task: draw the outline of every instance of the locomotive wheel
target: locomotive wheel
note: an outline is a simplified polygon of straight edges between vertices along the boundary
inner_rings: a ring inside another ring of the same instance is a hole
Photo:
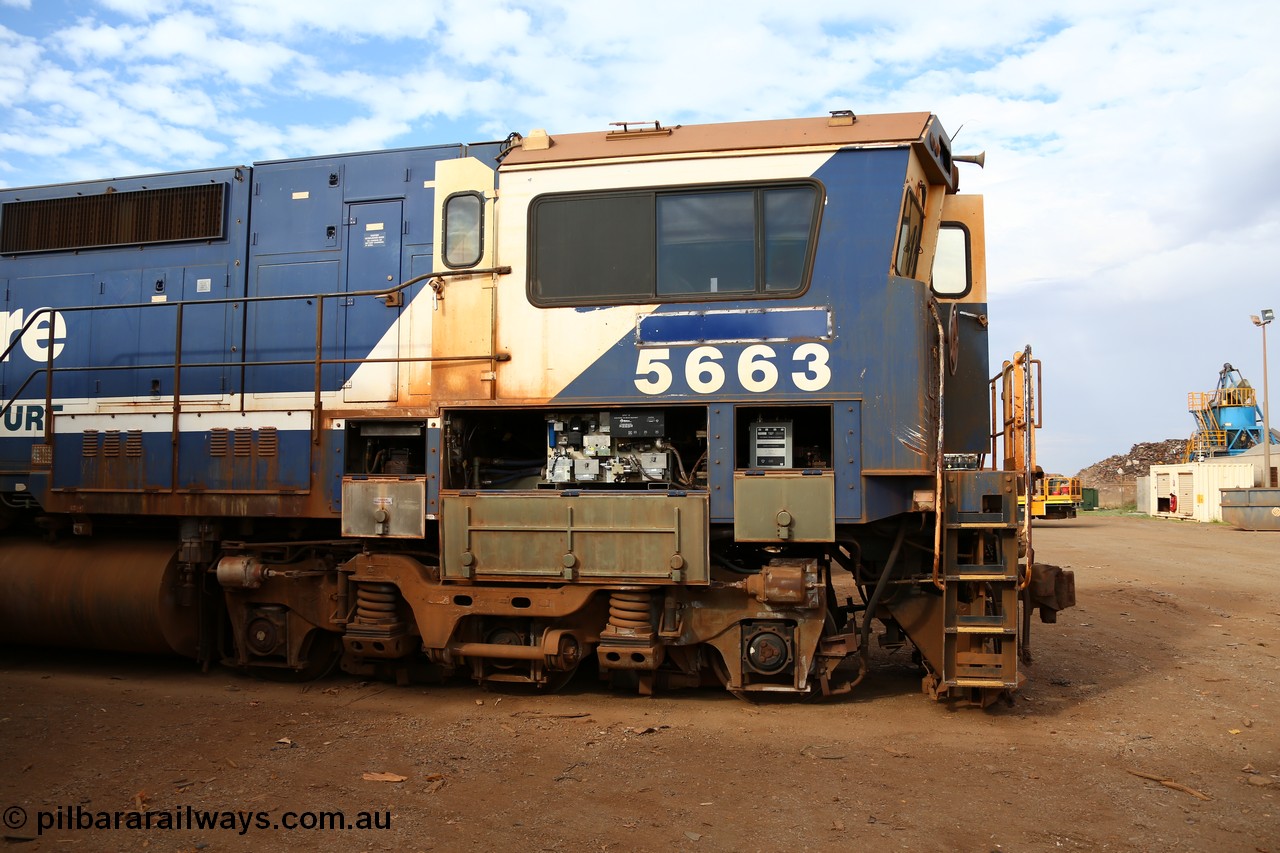
[[[568,684],[575,677],[581,664],[580,662],[569,670],[555,671],[547,673],[546,680],[539,688],[540,691],[548,694],[558,692]]]
[[[730,677],[727,665],[718,650],[712,650],[709,656],[711,668],[720,684],[725,690],[737,698],[752,704],[756,704],[756,694],[738,689],[729,688]]]
[[[543,682],[539,684],[530,680],[491,680],[485,677],[479,681],[480,687],[485,691],[507,695],[528,695],[533,691],[549,694],[558,692],[570,682],[578,672],[579,663],[571,669],[562,671],[547,671]],[[505,674],[510,672],[510,668],[499,669],[499,673]]]
[[[247,670],[253,677],[269,681],[284,683],[302,683],[318,679],[332,672],[342,657],[343,647],[340,637],[336,634],[318,629],[312,629],[303,645],[303,653],[306,657],[307,663],[300,669],[293,669],[278,667],[248,665]]]
[[[711,668],[721,686],[727,688],[729,683],[729,674],[727,666],[721,654],[717,650],[713,650],[707,656],[709,660]]]

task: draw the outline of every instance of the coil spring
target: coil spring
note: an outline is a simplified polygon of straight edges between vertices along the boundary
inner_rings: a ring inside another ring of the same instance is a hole
[[[651,602],[651,594],[646,592],[611,592],[609,610],[609,628],[634,631],[652,629]]]
[[[356,617],[359,622],[388,623],[397,621],[397,605],[399,598],[398,588],[393,583],[378,583],[362,582],[357,585],[356,596]]]

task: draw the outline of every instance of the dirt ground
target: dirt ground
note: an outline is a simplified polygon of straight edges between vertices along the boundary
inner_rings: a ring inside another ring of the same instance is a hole
[[[6,847],[31,851],[336,849],[365,850],[1000,850],[1153,850],[1280,851],[1280,535],[1133,517],[1085,517],[1037,527],[1038,559],[1075,569],[1079,603],[1054,625],[1035,625],[1029,680],[1012,704],[985,710],[927,700],[907,654],[883,655],[856,694],[829,702],[749,704],[710,689],[643,698],[579,679],[557,696],[498,694],[461,683],[422,689],[336,676],[304,686],[263,683],[226,670],[201,674],[184,661],[0,649],[0,798]],[[320,813],[342,812],[347,829],[274,829],[275,824],[313,825]],[[192,828],[200,809],[236,827]],[[143,810],[153,828],[128,828]],[[376,827],[352,828],[363,813]]]

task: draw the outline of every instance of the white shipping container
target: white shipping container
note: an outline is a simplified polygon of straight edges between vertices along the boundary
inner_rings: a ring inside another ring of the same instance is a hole
[[[1156,517],[1177,518],[1203,522],[1222,521],[1221,492],[1223,488],[1253,487],[1254,483],[1254,467],[1250,464],[1216,463],[1188,463],[1152,466],[1146,484],[1148,513]]]

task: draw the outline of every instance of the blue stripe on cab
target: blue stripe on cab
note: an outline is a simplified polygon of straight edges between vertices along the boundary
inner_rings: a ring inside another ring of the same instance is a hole
[[[830,311],[826,308],[723,310],[648,314],[638,319],[637,344],[726,343],[742,341],[783,341],[831,339]]]

